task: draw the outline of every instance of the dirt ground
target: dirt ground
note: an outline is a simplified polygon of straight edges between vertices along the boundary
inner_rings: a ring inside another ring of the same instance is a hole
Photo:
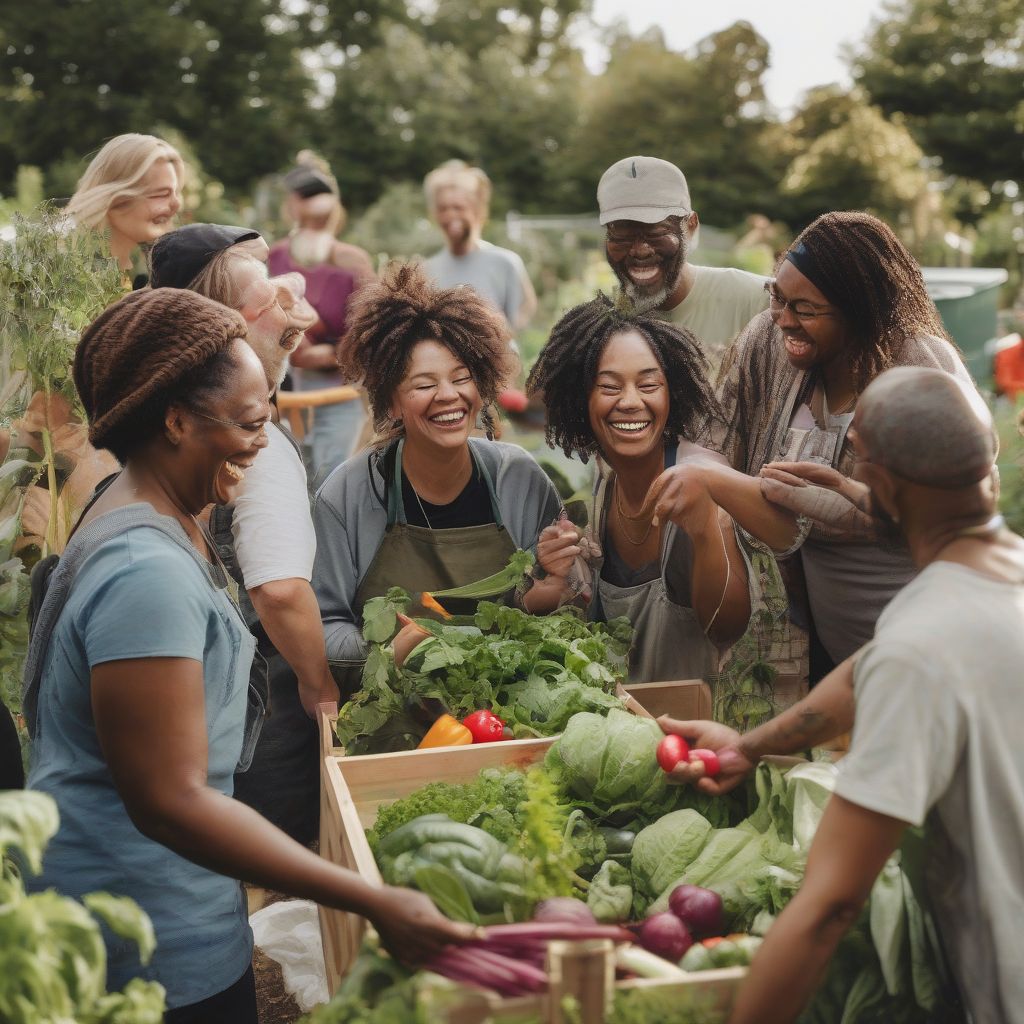
[[[257,947],[254,952],[253,964],[256,984],[258,1010],[260,1024],[293,1024],[301,1018],[302,1014],[298,1006],[284,988],[281,968],[277,962],[264,955]],[[247,887],[251,913],[262,907],[286,898],[282,895],[264,890],[252,890]]]

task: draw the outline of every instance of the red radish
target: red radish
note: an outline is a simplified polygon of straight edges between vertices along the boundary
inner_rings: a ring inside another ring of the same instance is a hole
[[[700,761],[703,765],[703,775],[707,777],[712,778],[718,775],[720,771],[720,762],[718,756],[714,751],[707,749],[695,749],[689,752],[689,757],[691,762]]]
[[[653,915],[642,922],[638,935],[639,943],[647,950],[672,962],[678,962],[693,943],[693,938],[686,926],[674,913],[662,912]]]
[[[718,894],[708,889],[691,885],[679,885],[673,889],[669,897],[669,907],[671,912],[681,919],[691,932],[698,937],[720,935],[725,927],[722,900]]]
[[[666,772],[671,772],[679,762],[687,760],[689,753],[689,746],[683,737],[674,734],[664,735],[657,748],[657,757],[660,767]]]

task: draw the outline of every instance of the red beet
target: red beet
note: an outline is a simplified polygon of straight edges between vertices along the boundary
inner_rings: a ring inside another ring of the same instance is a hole
[[[638,934],[639,942],[645,949],[674,963],[681,959],[694,940],[685,924],[674,913],[662,912],[653,915],[642,922]]]
[[[669,907],[671,912],[683,922],[694,935],[700,938],[724,934],[725,927],[722,901],[717,893],[701,887],[690,885],[681,885],[674,888],[669,897]]]

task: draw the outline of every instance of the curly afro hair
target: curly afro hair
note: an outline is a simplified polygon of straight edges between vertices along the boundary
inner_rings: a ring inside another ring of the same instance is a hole
[[[708,378],[708,364],[696,338],[688,331],[671,324],[651,313],[639,312],[624,300],[616,303],[600,292],[595,299],[572,308],[556,323],[527,380],[528,392],[539,395],[547,408],[546,439],[551,446],[560,448],[568,455],[577,454],[585,458],[600,450],[589,421],[588,400],[595,383],[602,353],[612,336],[634,329],[645,338],[665,373],[670,397],[665,439],[680,437],[691,441],[704,438],[712,421],[722,415]]]
[[[937,310],[926,289],[920,267],[889,225],[868,213],[848,211],[824,213],[803,230],[779,261],[787,259],[789,252],[802,248],[804,259],[811,258],[816,270],[814,282],[827,300],[839,309],[853,336],[853,349],[849,356],[858,393],[881,372],[898,362],[904,345],[917,335],[928,334],[949,340]]]
[[[443,344],[467,367],[484,403],[483,422],[489,431],[494,425],[490,410],[517,365],[510,343],[511,336],[504,317],[468,286],[436,289],[418,263],[393,263],[385,270],[381,282],[363,287],[354,299],[346,333],[338,348],[339,363],[346,378],[362,381],[368,393],[378,445],[387,444],[396,434],[389,412],[394,392],[406,373],[413,348],[419,341],[434,340]]]

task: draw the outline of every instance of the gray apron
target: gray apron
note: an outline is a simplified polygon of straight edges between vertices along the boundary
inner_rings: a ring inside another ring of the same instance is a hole
[[[672,602],[666,588],[665,569],[672,559],[675,545],[687,542],[688,538],[673,523],[666,523],[662,530],[660,553],[661,574],[651,581],[630,587],[618,587],[602,578],[603,556],[590,562],[594,572],[593,599],[587,614],[592,620],[605,621],[618,616],[626,616],[633,626],[634,636],[629,655],[629,683],[700,678],[710,682],[715,679],[718,668],[718,650],[706,635],[694,609]],[[594,539],[604,551],[606,518],[614,475],[610,470],[600,483],[594,498],[591,520]]]
[[[482,525],[436,530],[407,524],[402,494],[402,453],[404,442],[400,441],[396,449],[394,472],[387,494],[387,522],[384,536],[374,558],[358,586],[354,606],[360,612],[368,599],[385,594],[390,587],[400,586],[414,596],[409,615],[419,617],[437,617],[434,613],[423,609],[418,599],[421,593],[443,590],[467,584],[494,574],[506,566],[516,547],[503,524],[492,480],[486,466],[471,454],[488,490],[494,522]],[[471,599],[445,600],[445,608],[455,614],[474,614],[478,601]]]

